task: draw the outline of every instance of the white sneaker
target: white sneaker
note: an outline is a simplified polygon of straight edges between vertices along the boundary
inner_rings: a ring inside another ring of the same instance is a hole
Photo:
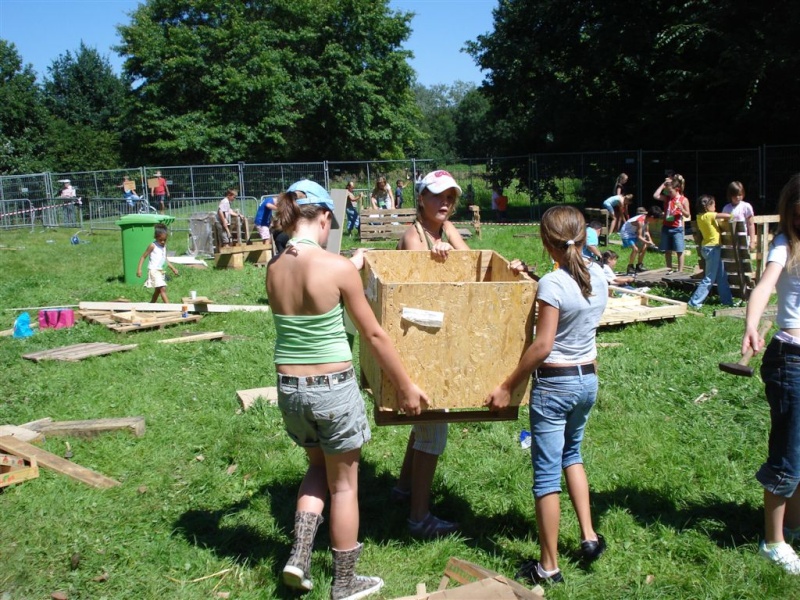
[[[794,575],[800,575],[800,559],[792,547],[785,542],[780,542],[772,548],[768,549],[765,542],[761,541],[759,549],[759,555],[780,566],[788,573]]]

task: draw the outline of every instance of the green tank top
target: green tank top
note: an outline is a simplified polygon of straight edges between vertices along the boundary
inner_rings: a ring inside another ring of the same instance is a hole
[[[343,319],[344,308],[340,302],[328,312],[320,315],[283,315],[272,312],[277,334],[274,355],[274,364],[319,364],[348,361],[352,361],[352,352],[348,342]],[[306,244],[318,246],[314,241],[303,238],[292,238],[290,245]]]

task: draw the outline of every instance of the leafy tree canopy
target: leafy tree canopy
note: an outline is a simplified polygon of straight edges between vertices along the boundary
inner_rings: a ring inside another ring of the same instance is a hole
[[[134,89],[128,109],[129,146],[141,148],[145,158],[157,161],[209,162],[341,159],[357,156],[400,157],[420,139],[415,121],[418,117],[411,88],[413,73],[406,61],[409,55],[399,47],[409,34],[410,14],[389,11],[388,0],[251,0],[243,3],[224,0],[148,0],[132,13],[131,24],[119,28],[123,43],[117,49],[125,56],[124,73]]]
[[[102,57],[96,49],[86,47],[82,41],[79,48],[74,54],[69,51],[55,59],[48,68],[48,75],[43,86],[46,105],[53,115],[71,124],[87,125],[99,130],[111,130],[120,113],[126,87],[122,80],[114,74],[108,58]]]
[[[467,50],[488,73],[485,90],[509,134],[505,147],[516,152],[644,147],[672,148],[706,146],[720,147],[795,142],[800,131],[793,106],[800,90],[797,74],[800,60],[793,43],[800,32],[800,6],[792,0],[776,0],[758,5],[740,0],[688,0],[684,2],[613,0],[601,3],[584,0],[501,0],[494,12],[494,31],[468,44]]]
[[[36,84],[36,76],[30,64],[24,65],[15,45],[0,38],[0,173],[33,172],[43,170],[42,155],[46,145],[43,136],[46,126],[46,113],[42,106],[40,91]]]

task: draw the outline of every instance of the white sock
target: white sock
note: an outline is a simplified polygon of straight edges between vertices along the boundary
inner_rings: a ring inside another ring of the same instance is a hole
[[[544,569],[540,562],[537,565],[537,572],[540,577],[545,578],[550,578],[561,570],[558,568],[552,571],[548,571]]]

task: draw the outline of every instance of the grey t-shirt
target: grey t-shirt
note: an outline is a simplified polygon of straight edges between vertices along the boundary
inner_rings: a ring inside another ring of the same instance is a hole
[[[596,357],[595,333],[608,299],[608,285],[601,268],[596,262],[588,265],[591,279],[592,293],[587,299],[583,297],[577,283],[566,271],[560,268],[543,276],[539,282],[537,299],[543,301],[559,310],[559,319],[553,347],[549,356],[545,359],[544,363],[582,364],[593,361]]]

